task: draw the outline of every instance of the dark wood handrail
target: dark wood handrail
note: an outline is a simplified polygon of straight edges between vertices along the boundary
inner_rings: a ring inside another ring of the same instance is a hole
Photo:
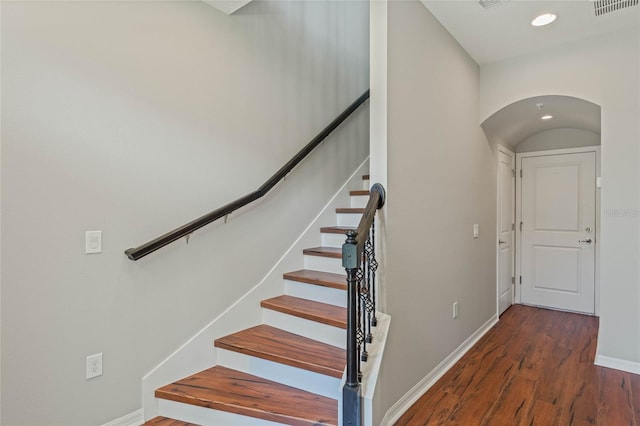
[[[360,106],[369,98],[369,90],[367,90],[314,138],[262,185],[256,190],[211,212],[204,215],[184,225],[135,248],[130,248],[124,251],[128,258],[135,261],[179,239],[188,235],[210,223],[224,217],[238,209],[264,196],[289,173],[310,153]]]
[[[385,202],[385,192],[384,188],[381,184],[377,183],[371,187],[369,199],[357,228],[356,240],[359,251],[361,250],[368,237],[368,230],[370,229],[375,217],[376,210],[382,208]]]

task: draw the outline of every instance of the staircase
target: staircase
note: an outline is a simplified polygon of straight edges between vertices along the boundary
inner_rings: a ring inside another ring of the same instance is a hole
[[[152,418],[144,425],[167,426],[206,425],[338,425],[340,385],[346,364],[347,288],[345,272],[341,264],[341,246],[345,240],[345,232],[357,226],[369,197],[369,175],[363,175],[364,190],[350,191],[351,207],[336,209],[337,226],[320,228],[322,246],[303,250],[305,269],[283,274],[285,295],[262,300],[263,323],[215,340],[218,365],[156,389],[155,396],[159,401],[161,417]]]

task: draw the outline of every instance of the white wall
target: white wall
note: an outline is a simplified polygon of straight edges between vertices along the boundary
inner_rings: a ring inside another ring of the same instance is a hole
[[[48,424],[85,425],[104,423],[140,408],[140,377],[257,283],[368,153],[368,124],[366,106],[262,201],[231,215],[228,224],[216,223],[195,234],[187,246],[183,240],[135,263],[126,259],[122,252],[255,189],[368,87],[368,2],[253,2],[229,17],[201,2],[2,2],[2,144],[1,149],[2,215],[2,425]],[[85,356],[104,352],[104,376],[85,381]],[[104,253],[84,255],[84,231],[102,229]]]
[[[381,402],[386,410],[399,400],[496,313],[495,229],[496,217],[496,167],[492,151],[478,122],[478,66],[419,1],[388,2],[387,40],[388,102],[387,140],[388,194],[386,217],[386,276],[387,312],[392,318],[390,334],[383,364]],[[452,320],[452,303],[459,302],[459,318]],[[480,238],[474,240],[472,233],[473,223],[479,224]],[[372,148],[371,157],[385,154]]]
[[[386,190],[388,186],[387,177],[387,112],[388,108],[387,69],[387,42],[388,4],[387,0],[370,1],[370,88],[371,92],[370,111],[370,152],[375,154],[370,160],[370,183],[381,183]],[[386,274],[387,249],[386,242],[386,217],[387,203],[378,211],[375,218],[376,234],[376,252],[383,254],[377,256],[378,268],[376,275],[377,285],[377,309],[383,312],[387,312],[386,294],[387,283]],[[385,365],[381,363],[373,395],[371,416],[373,425],[380,425],[388,407],[385,398],[386,389],[383,380]]]
[[[640,253],[639,237],[640,201],[638,187],[640,176],[639,127],[640,105],[639,64],[640,38],[637,28],[601,36],[579,43],[567,45],[536,55],[483,66],[480,73],[480,118],[481,122],[499,109],[517,100],[540,95],[566,95],[581,98],[600,105],[602,113],[601,154],[603,184],[602,191],[601,261],[600,328],[598,339],[598,356],[617,360],[640,371],[640,286],[638,264]]]
[[[371,162],[370,169],[371,183],[377,182],[387,187],[387,125],[388,119],[387,114],[388,106],[387,69],[388,57],[387,46],[388,4],[387,0],[370,2],[370,27],[371,41],[370,45],[371,115],[372,119],[370,125],[370,150],[377,153],[375,162]]]
[[[535,134],[518,143],[515,147],[515,152],[529,152],[590,146],[597,146],[601,143],[599,134],[590,131],[574,128],[559,128],[543,131]]]

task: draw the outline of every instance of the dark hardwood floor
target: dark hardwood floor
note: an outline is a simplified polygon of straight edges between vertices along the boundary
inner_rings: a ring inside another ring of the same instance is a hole
[[[495,426],[528,425],[552,426],[587,425],[616,426],[640,426],[640,376],[616,370],[598,367],[593,364],[596,350],[598,318],[519,305],[514,305],[503,314],[498,324],[483,337],[472,349],[404,414],[395,425],[459,425],[463,426],[486,425]]]

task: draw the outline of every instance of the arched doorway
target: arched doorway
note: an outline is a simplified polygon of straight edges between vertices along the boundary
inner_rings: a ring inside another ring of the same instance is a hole
[[[502,312],[513,302],[596,315],[598,311],[599,233],[599,191],[595,185],[599,175],[600,133],[600,107],[585,100],[569,96],[547,95],[519,100],[499,110],[484,121],[482,127],[490,143],[495,146],[498,167],[497,178],[498,191],[496,248],[497,252],[497,299],[498,313]]]

